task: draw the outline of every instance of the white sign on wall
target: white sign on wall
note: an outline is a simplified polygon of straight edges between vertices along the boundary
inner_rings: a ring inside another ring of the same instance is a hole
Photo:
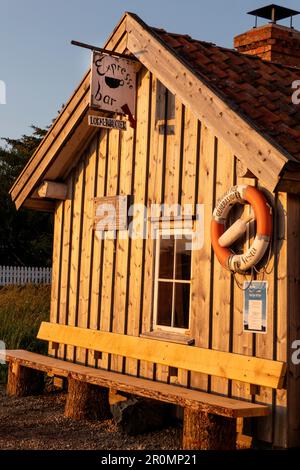
[[[94,50],[92,55],[91,76],[91,107],[115,113],[126,114],[122,108],[126,104],[133,116],[135,113],[136,74],[139,65],[133,61],[108,55]]]
[[[268,281],[251,281],[244,281],[244,305],[243,320],[244,326],[243,330],[248,332],[257,333],[267,333],[267,305]]]

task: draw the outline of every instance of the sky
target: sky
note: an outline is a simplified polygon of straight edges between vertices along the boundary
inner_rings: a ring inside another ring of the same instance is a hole
[[[0,137],[18,138],[22,135],[31,133],[30,125],[45,127],[49,125],[61,107],[69,98],[89,66],[90,60],[90,51],[70,45],[72,39],[100,46],[101,47],[126,10],[136,13],[149,25],[160,27],[170,31],[188,34],[195,38],[212,42],[227,47],[232,47],[234,36],[250,29],[254,24],[254,18],[245,13],[273,2],[266,0],[0,0]],[[300,11],[300,0],[279,1],[274,3]],[[2,104],[1,92],[6,84],[6,104]],[[300,30],[300,15],[294,19],[294,27]],[[259,25],[265,21],[260,19]]]

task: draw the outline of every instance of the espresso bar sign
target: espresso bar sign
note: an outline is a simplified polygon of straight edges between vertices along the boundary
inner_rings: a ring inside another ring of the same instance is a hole
[[[126,121],[119,120],[111,118],[99,116],[92,115],[88,115],[88,124],[91,126],[109,129],[116,129],[121,131],[125,131],[127,127],[126,125]]]
[[[95,51],[92,53],[91,76],[91,92],[90,103],[93,108],[117,113],[124,114],[123,106],[127,105],[132,115],[135,115],[135,101],[136,79],[136,74],[138,66],[136,62],[122,58],[112,56]]]
[[[122,196],[111,196],[96,198],[94,200],[95,207],[94,216],[94,230],[98,232],[107,231],[123,230],[127,230],[128,226],[128,196]]]

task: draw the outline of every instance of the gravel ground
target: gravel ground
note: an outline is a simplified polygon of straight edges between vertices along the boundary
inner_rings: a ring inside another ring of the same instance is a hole
[[[64,417],[63,413],[66,395],[65,393],[47,393],[41,396],[21,398],[6,397],[4,386],[0,386],[0,450],[15,449],[37,449],[41,450],[60,449],[137,450],[172,450],[180,449],[181,429],[176,427],[171,427],[158,432],[154,432],[132,437],[120,431],[115,423],[110,419],[103,422],[75,421]]]

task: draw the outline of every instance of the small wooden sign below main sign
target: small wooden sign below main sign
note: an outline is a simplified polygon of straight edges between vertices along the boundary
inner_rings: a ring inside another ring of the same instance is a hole
[[[126,125],[126,121],[119,120],[111,118],[101,116],[89,115],[88,118],[88,124],[91,126],[109,129],[116,129],[121,131],[126,130],[127,126]]]
[[[94,230],[99,231],[127,230],[128,226],[128,206],[129,196],[125,196],[111,196],[96,198],[94,200]]]
[[[136,114],[135,113],[136,73],[139,67],[137,63],[133,61],[93,51],[92,57],[91,74],[91,99],[90,101],[91,107],[116,113],[124,114],[123,106],[127,105],[132,115]]]

